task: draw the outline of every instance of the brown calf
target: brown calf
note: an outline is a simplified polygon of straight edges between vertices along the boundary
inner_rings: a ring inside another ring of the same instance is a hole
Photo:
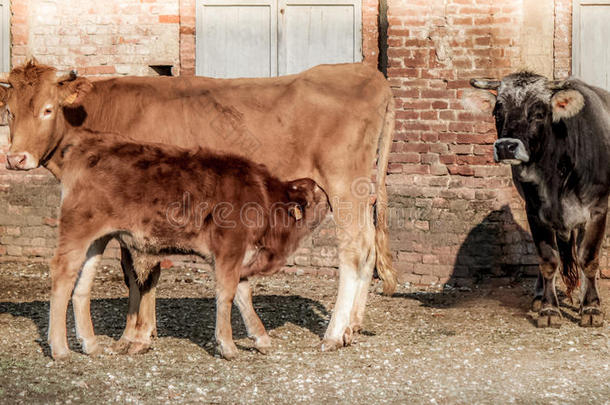
[[[87,299],[95,267],[100,258],[108,238],[117,238],[122,246],[130,251],[138,280],[146,281],[153,265],[164,255],[180,253],[204,255],[214,254],[217,289],[216,337],[222,356],[228,359],[235,357],[237,350],[233,342],[230,320],[231,304],[235,298],[250,336],[256,339],[256,347],[263,351],[270,345],[270,339],[253,308],[247,278],[255,274],[276,272],[302,239],[324,219],[330,207],[327,195],[313,180],[306,178],[284,183],[270,174],[265,167],[235,156],[214,154],[206,150],[191,151],[160,144],[139,144],[116,135],[73,129],[58,148],[65,158],[62,179],[62,197],[58,247],[51,265],[52,286],[49,337],[53,357],[59,359],[69,355],[66,334],[66,311],[70,295],[78,278],[74,294],[74,301]],[[87,311],[75,311],[76,324],[81,326],[77,332],[86,352],[91,353],[99,350]],[[150,339],[150,331],[143,331],[142,340]]]

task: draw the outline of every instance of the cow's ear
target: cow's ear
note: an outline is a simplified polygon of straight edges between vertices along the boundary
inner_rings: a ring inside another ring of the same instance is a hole
[[[0,108],[5,108],[6,104],[8,100],[9,90],[10,89],[3,86],[0,86]]]
[[[73,80],[67,80],[59,82],[57,84],[59,88],[59,99],[60,105],[68,107],[76,107],[82,104],[84,97],[93,89],[93,84],[87,79],[83,77],[80,77]]]
[[[496,102],[496,95],[489,91],[484,90],[464,89],[461,99],[462,104],[465,108],[467,110],[478,113],[490,114],[493,112]]]
[[[297,204],[290,206],[288,210],[288,211],[290,215],[294,217],[297,221],[301,220],[303,216],[303,212],[301,206]]]
[[[563,119],[571,118],[578,114],[582,109],[585,103],[584,96],[577,90],[570,89],[568,90],[562,90],[554,93],[551,99],[553,122],[557,122]]]

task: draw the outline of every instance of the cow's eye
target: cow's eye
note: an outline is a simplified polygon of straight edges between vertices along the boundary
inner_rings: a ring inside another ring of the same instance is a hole
[[[50,108],[46,108],[43,113],[44,116],[48,116],[52,114],[52,109]]]
[[[546,115],[544,111],[539,110],[533,113],[533,119],[537,120],[541,120],[545,119]]]

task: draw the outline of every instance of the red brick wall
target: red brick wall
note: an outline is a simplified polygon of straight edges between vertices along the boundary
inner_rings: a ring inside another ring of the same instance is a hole
[[[535,272],[537,258],[528,233],[522,205],[512,186],[509,170],[492,162],[492,144],[496,136],[491,118],[464,111],[459,99],[471,76],[500,77],[520,67],[520,35],[523,16],[522,2],[508,0],[388,0],[388,77],[396,95],[397,120],[389,170],[392,249],[402,280],[420,284],[450,282],[467,283],[487,274],[501,276]],[[12,5],[13,63],[20,63],[30,54],[61,68],[78,68],[86,74],[149,73],[150,55],[155,54],[160,64],[173,64],[177,74],[192,75],[195,70],[195,0],[118,0],[68,7],[62,2],[36,0],[24,1],[13,0]],[[3,155],[0,159],[0,260],[48,258],[55,243],[55,221],[59,192],[55,182],[44,170],[27,173],[15,173],[4,170]],[[300,271],[332,275],[337,264],[333,230],[328,224],[302,246],[293,259]],[[571,0],[555,0],[554,73],[559,78],[568,76],[571,64]],[[378,0],[364,0],[362,6],[364,62],[376,66],[378,57],[377,40]],[[6,150],[6,135],[0,135],[0,146]],[[607,265],[607,256],[604,250],[602,267]]]

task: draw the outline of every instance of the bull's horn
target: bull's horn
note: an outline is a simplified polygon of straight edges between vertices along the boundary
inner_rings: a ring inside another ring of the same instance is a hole
[[[476,88],[482,89],[497,90],[501,83],[499,80],[484,79],[482,78],[476,79],[478,78],[472,78],[470,81],[471,86],[475,87]]]
[[[66,81],[72,81],[76,79],[77,77],[77,71],[75,70],[71,70],[70,72],[66,74],[62,74],[58,72],[57,77],[57,81],[58,83]]]
[[[548,82],[547,87],[551,90],[560,90],[566,87],[567,83],[567,81],[565,80],[553,80]]]

